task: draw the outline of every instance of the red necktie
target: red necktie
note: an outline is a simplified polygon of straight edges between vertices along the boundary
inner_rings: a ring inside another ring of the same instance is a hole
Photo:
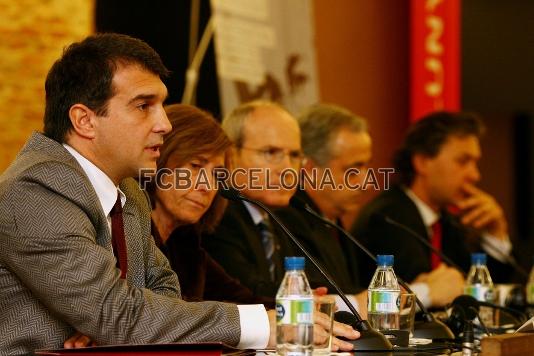
[[[122,213],[122,207],[120,197],[118,194],[117,200],[110,213],[111,220],[112,240],[113,251],[115,256],[117,260],[117,267],[119,267],[121,271],[121,278],[125,279],[127,271],[127,253],[123,222]]]
[[[441,223],[438,219],[431,227],[432,227],[432,232],[431,243],[434,248],[439,251],[441,251],[442,243],[442,228]],[[433,252],[432,251],[431,258],[431,268],[433,269],[437,268],[440,264],[441,260],[440,256]]]

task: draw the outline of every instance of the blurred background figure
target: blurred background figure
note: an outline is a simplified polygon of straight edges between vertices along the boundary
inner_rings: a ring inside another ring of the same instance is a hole
[[[367,246],[375,253],[395,255],[395,271],[406,280],[425,283],[428,279],[427,272],[443,268],[441,259],[404,229],[387,222],[384,217],[388,217],[412,229],[417,234],[430,241],[432,245],[450,258],[466,273],[470,264],[470,252],[486,250],[490,257],[489,266],[495,281],[504,282],[509,276],[510,268],[504,264],[512,248],[508,235],[507,222],[500,206],[493,197],[481,190],[476,185],[480,179],[478,165],[481,155],[479,140],[484,130],[482,123],[476,116],[464,113],[438,112],[424,117],[410,128],[402,146],[397,152],[394,163],[400,179],[399,184],[382,193],[362,209],[353,230],[356,235],[364,237]],[[429,288],[428,293],[432,304],[444,304],[462,291],[463,279],[456,273],[447,278],[443,275],[438,288]],[[362,278],[371,278],[372,271],[362,271]]]
[[[371,155],[371,139],[367,131],[366,121],[345,109],[334,105],[318,104],[305,110],[298,118],[302,136],[302,146],[304,155],[300,186],[294,197],[311,206],[318,214],[342,226],[341,218],[346,214],[358,209],[361,190],[348,188],[347,182],[353,187],[358,184],[362,184]],[[299,209],[292,207],[277,211],[296,235],[305,225],[310,232],[303,234],[301,230],[302,242],[333,276],[339,286],[352,300],[361,313],[365,314],[367,299],[366,285],[360,284],[358,263],[362,257],[365,262],[373,264],[366,256],[361,256],[356,246],[345,238],[316,218]],[[312,279],[321,279],[317,272],[311,271]],[[343,306],[343,301],[339,299],[336,304]],[[353,170],[351,175],[347,176],[348,170]],[[303,174],[311,179],[303,178]]]

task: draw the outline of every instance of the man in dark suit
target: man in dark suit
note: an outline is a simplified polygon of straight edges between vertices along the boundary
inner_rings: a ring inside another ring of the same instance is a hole
[[[462,113],[437,112],[429,115],[412,126],[395,157],[395,164],[401,183],[382,193],[361,210],[352,232],[365,238],[366,245],[375,253],[395,254],[395,271],[406,280],[421,283],[420,295],[426,295],[426,303],[438,306],[446,304],[458,294],[462,293],[463,279],[452,276],[443,279],[440,289],[426,287],[431,271],[444,269],[438,254],[433,254],[405,230],[384,221],[383,216],[387,216],[407,226],[425,238],[449,257],[466,272],[470,264],[469,253],[485,248],[490,255],[501,259],[510,252],[511,246],[508,237],[506,220],[502,210],[495,199],[475,186],[481,177],[477,165],[481,155],[479,141],[483,131],[482,123],[475,116]],[[495,279],[499,281],[503,266],[495,259],[491,259],[490,268]],[[372,269],[361,268],[362,280],[371,280]],[[457,212],[451,215],[451,206]]]
[[[298,174],[302,159],[300,130],[296,119],[280,106],[270,102],[257,101],[243,104],[232,111],[223,121],[222,126],[234,144],[233,160],[234,166],[233,177],[230,183],[248,197],[260,201],[280,213],[278,209],[287,207],[290,199],[296,190]],[[211,256],[231,275],[237,278],[245,285],[259,295],[274,297],[279,287],[284,274],[283,261],[284,256],[302,255],[285,234],[265,213],[251,204],[240,202],[230,202],[219,225],[212,234],[203,237],[202,243]],[[294,211],[284,209],[283,215],[286,225],[301,242],[309,241],[310,235],[317,233],[311,229],[307,221]],[[326,286],[326,281],[311,264],[307,263],[306,272],[312,288]],[[294,174],[285,174],[290,170]]]
[[[286,188],[282,186],[282,172],[289,169],[296,172],[299,168],[302,157],[299,126],[295,118],[279,105],[263,101],[258,101],[243,104],[232,111],[222,122],[223,128],[234,144],[233,161],[234,167],[232,184],[248,197],[258,200],[272,208],[287,206],[296,186]],[[251,204],[240,202],[230,202],[220,224],[212,234],[203,238],[203,244],[212,257],[220,263],[229,274],[234,276],[257,294],[271,297],[275,295],[284,274],[283,257],[296,254],[293,246],[286,237],[264,212]]]
[[[364,120],[345,109],[334,105],[318,104],[307,109],[297,118],[301,129],[304,158],[299,191],[296,194],[296,198],[301,199],[318,213],[333,222],[340,224],[343,216],[357,209],[361,190],[354,187],[362,183],[366,168],[371,156],[371,140]],[[368,256],[362,256],[354,244],[315,218],[303,211],[296,211],[313,233],[305,235],[303,241],[334,277],[337,283],[349,297],[365,316],[366,309],[367,286],[360,284],[358,266],[360,258],[369,263]],[[338,305],[343,305],[342,301],[338,299]],[[352,170],[352,174],[346,174]]]
[[[344,240],[337,241],[332,236],[332,232],[321,223],[287,205],[295,190],[296,185],[289,189],[275,189],[271,187],[281,183],[281,174],[286,169],[296,170],[300,167],[301,149],[300,131],[297,121],[285,111],[271,103],[253,102],[237,108],[223,121],[223,127],[235,144],[236,150],[234,157],[236,171],[243,169],[253,174],[252,168],[270,169],[270,175],[263,180],[258,179],[258,186],[263,189],[250,189],[247,181],[238,179],[237,184],[243,186],[242,193],[251,198],[256,199],[276,209],[275,213],[281,217],[285,224],[297,238],[334,278],[337,283],[346,293],[353,294],[364,289],[358,284],[357,262],[355,258],[354,247]],[[285,235],[276,225],[272,227],[272,236],[276,243],[273,257],[269,258],[264,244],[261,223],[265,216],[253,206],[239,202],[231,202],[220,224],[213,235],[204,238],[203,242],[210,253],[231,274],[257,293],[272,296],[276,293],[283,275],[282,256],[292,254],[301,255],[302,253],[289,243]],[[306,272],[312,287],[329,286],[324,277],[309,262]],[[356,160],[366,162],[370,153],[370,142],[365,140],[364,145],[368,150],[358,147],[349,153],[359,155]],[[358,121],[357,145],[360,141],[361,123]],[[362,299],[359,304],[365,305],[366,292],[359,295]],[[340,212],[335,211],[335,216],[327,215],[335,220]],[[274,269],[274,276],[269,272],[269,265]],[[351,141],[355,136],[349,135],[345,140]],[[368,135],[364,132],[363,139],[368,139]],[[344,197],[344,202],[353,200]],[[347,159],[352,162],[353,156]],[[349,197],[355,196],[350,192]]]
[[[296,194],[310,205],[314,210],[328,219],[343,227],[343,217],[355,215],[360,207],[360,195],[363,189],[367,189],[368,164],[372,157],[371,140],[365,120],[345,109],[334,105],[319,104],[306,109],[298,118],[301,130],[304,155],[303,172],[307,177],[319,177],[315,183],[308,178],[301,181],[303,189]],[[308,240],[330,271],[334,271],[337,278],[351,294],[366,289],[369,283],[368,279],[360,280],[359,268],[372,273],[376,267],[367,255],[346,238],[327,228],[308,214],[301,214],[314,231],[321,231],[321,233],[309,235]],[[429,274],[427,281],[430,288],[439,290],[441,281],[458,276],[458,272],[448,268],[442,268]],[[366,291],[354,295],[361,310],[365,315]],[[383,177],[380,173],[373,173],[378,177]],[[355,235],[356,239],[361,239],[360,235]],[[382,184],[388,180],[384,177]]]
[[[162,105],[168,93],[161,79],[167,72],[158,55],[144,42],[124,35],[101,33],[69,46],[49,72],[46,82],[45,134],[35,133],[0,179],[0,334],[0,349],[10,354],[25,354],[41,348],[60,348],[68,337],[66,347],[87,344],[89,340],[102,344],[220,341],[242,347],[260,348],[275,344],[275,312],[267,313],[262,305],[246,306],[214,302],[190,303],[181,300],[178,279],[150,235],[150,208],[146,197],[132,178],[138,176],[141,170],[154,169],[163,137],[171,128]],[[355,338],[354,332],[343,328],[343,333]]]

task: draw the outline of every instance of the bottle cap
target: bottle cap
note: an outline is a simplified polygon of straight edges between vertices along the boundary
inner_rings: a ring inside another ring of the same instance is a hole
[[[305,265],[305,258],[303,257],[285,257],[284,263],[285,269],[286,270],[303,270]]]
[[[394,256],[392,255],[377,255],[377,265],[380,266],[385,266],[389,267],[393,266],[394,262]]]
[[[485,265],[487,262],[487,255],[484,253],[472,253],[471,256],[471,264],[479,264]]]

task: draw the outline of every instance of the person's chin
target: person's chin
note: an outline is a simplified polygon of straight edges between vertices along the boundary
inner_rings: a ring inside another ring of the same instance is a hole
[[[275,196],[271,196],[267,199],[266,204],[271,207],[275,208],[279,208],[288,206],[292,194],[286,193],[288,194],[279,194]]]
[[[179,220],[180,224],[178,225],[183,226],[192,225],[197,223],[200,219],[200,218],[188,216],[183,217],[183,215]]]
[[[140,170],[154,170],[154,172],[157,168],[156,159],[152,158],[145,160],[140,168]]]

